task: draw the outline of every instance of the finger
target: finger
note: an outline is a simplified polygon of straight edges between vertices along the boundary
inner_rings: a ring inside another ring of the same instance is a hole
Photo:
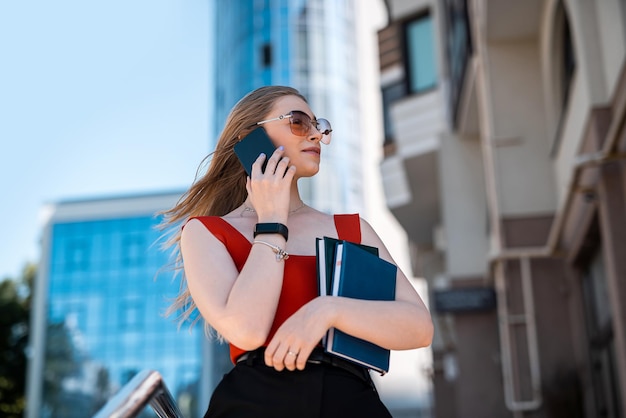
[[[264,360],[265,364],[269,367],[273,367],[273,355],[277,347],[272,345],[271,342],[266,348],[264,352]]]
[[[280,159],[284,151],[284,147],[282,145],[275,149],[272,155],[272,157],[276,156],[277,159]]]
[[[282,346],[275,352],[272,358],[273,365],[274,369],[278,371],[282,371],[286,366],[286,360],[288,349],[282,347],[286,347],[287,346]]]
[[[263,164],[266,159],[266,155],[263,153],[261,153],[252,165],[252,171],[251,176],[256,177],[261,176],[259,175],[263,174],[262,168]]]
[[[300,349],[296,360],[296,364],[295,365],[298,370],[303,370],[306,366],[309,357],[313,349],[312,347],[310,348],[302,348]]]
[[[294,177],[296,173],[297,169],[295,165],[291,165],[293,166],[288,167],[284,174],[283,178],[287,179],[288,180],[293,180]]]
[[[284,360],[285,367],[290,371],[292,371],[296,370],[297,366],[297,361],[299,354],[299,350],[297,349],[290,348],[287,352],[285,357]]]
[[[274,174],[276,171],[277,167],[279,163],[283,157],[282,156],[284,152],[283,147],[281,146],[275,150],[269,159],[267,163],[267,166],[265,170],[265,173]]]
[[[285,367],[284,360],[287,350],[286,348],[279,346],[274,351],[270,350],[268,345],[265,351],[265,363],[268,367],[272,367],[278,371],[282,371]]]
[[[279,176],[284,177],[286,175],[287,171],[289,168],[289,163],[290,161],[288,157],[283,157],[278,163],[275,170],[276,175],[281,175]]]

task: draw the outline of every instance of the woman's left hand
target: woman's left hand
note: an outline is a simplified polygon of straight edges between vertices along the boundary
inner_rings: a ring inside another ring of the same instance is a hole
[[[291,371],[304,369],[309,356],[313,350],[317,346],[332,322],[332,302],[331,297],[318,297],[299,309],[280,326],[265,350],[265,362],[267,366],[274,367],[278,372],[286,369]]]

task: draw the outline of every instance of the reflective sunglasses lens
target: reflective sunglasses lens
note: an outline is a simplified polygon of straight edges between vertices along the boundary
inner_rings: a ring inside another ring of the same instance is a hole
[[[323,134],[322,135],[321,142],[325,144],[325,145],[329,145],[331,141],[331,136],[332,128],[329,121],[325,119],[321,118],[317,120],[317,127],[318,131]]]
[[[318,131],[324,135],[329,135],[332,131],[332,129],[329,121],[325,119],[321,118],[317,120],[317,127]]]
[[[305,136],[308,134],[311,124],[311,120],[308,115],[302,112],[298,111],[292,111],[290,119],[290,125],[292,133],[299,136]]]

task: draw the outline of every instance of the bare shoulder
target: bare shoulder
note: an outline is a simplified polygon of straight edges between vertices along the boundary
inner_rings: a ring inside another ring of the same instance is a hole
[[[181,237],[194,235],[202,231],[209,232],[203,223],[199,219],[195,218],[187,221],[184,225],[182,230]]]
[[[380,237],[374,229],[369,222],[362,217],[360,217],[360,225],[361,229],[362,243],[369,245],[378,247],[386,253],[387,250],[382,241]]]
[[[189,275],[189,271],[218,271],[226,268],[230,269],[232,263],[225,262],[231,258],[224,243],[201,221],[197,219],[191,219],[186,224],[181,235],[180,245],[181,253],[184,259],[185,271],[188,277],[204,277],[205,272],[200,275]]]
[[[181,233],[181,246],[183,247],[187,246],[185,244],[193,243],[197,243],[198,241],[207,240],[212,234],[204,224],[198,219],[191,219],[185,224]]]
[[[360,217],[360,225],[362,234],[365,238],[365,236],[369,237],[370,236],[374,237],[378,237],[377,233],[368,221],[362,217]]]
[[[185,224],[181,234],[180,243],[181,247],[181,251],[186,252],[191,248],[196,248],[196,249],[209,247],[213,248],[218,247],[224,247],[223,243],[216,237],[209,227],[210,226],[204,224],[201,220],[195,218],[190,220]]]

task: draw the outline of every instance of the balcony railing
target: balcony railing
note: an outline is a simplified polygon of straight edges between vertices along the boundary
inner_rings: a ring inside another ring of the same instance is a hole
[[[145,407],[149,404],[159,418],[184,418],[167,387],[160,373],[156,371],[148,370],[144,370],[138,374],[131,380],[112,398],[105,405],[93,418],[133,418],[143,411]]]

